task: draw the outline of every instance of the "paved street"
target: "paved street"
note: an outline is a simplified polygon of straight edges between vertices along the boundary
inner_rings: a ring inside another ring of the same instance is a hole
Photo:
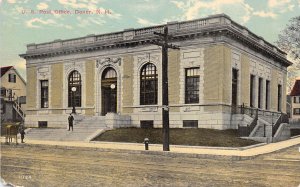
[[[224,158],[212,159],[194,158],[186,156],[176,156],[157,154],[144,154],[122,151],[104,150],[102,149],[70,147],[39,145],[26,145],[10,146],[2,144],[1,173],[2,178],[7,182],[19,185],[28,186],[119,186],[240,186],[298,186],[300,183],[300,156],[299,149],[300,145],[294,146],[279,152],[257,157],[253,160],[233,161],[228,157]]]

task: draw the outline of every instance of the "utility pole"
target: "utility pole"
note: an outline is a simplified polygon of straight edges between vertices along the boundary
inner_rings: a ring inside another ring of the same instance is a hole
[[[168,89],[168,48],[177,49],[179,49],[179,47],[171,44],[168,44],[168,40],[173,37],[169,35],[168,34],[168,27],[164,25],[164,31],[165,32],[161,33],[154,32],[154,34],[160,36],[160,40],[159,41],[151,42],[151,43],[162,47],[162,79],[163,83],[162,84],[162,106],[163,104],[162,111],[163,131],[163,151],[170,151],[169,144],[169,110]]]

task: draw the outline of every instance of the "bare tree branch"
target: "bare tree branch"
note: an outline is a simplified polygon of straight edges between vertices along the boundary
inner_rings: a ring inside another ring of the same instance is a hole
[[[288,68],[287,83],[288,87],[288,91],[290,91],[294,83],[296,77],[299,76],[300,66],[300,16],[296,16],[298,17],[291,18],[289,23],[283,31],[279,34],[278,39],[276,43],[278,47],[287,53],[288,55],[292,60],[293,64],[292,66]]]

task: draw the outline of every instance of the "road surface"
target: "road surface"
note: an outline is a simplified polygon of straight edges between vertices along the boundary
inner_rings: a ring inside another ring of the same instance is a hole
[[[38,186],[54,187],[61,186],[83,187],[84,186],[194,186],[247,186],[251,187],[268,186],[296,186],[300,185],[300,156],[299,149],[300,145],[294,146],[279,152],[257,157],[250,160],[236,161],[229,159],[209,159],[195,158],[184,156],[174,156],[132,153],[123,151],[121,152],[110,150],[101,150],[90,148],[70,148],[55,146],[6,145],[2,144],[1,156],[1,176],[5,181],[13,184],[31,187]]]

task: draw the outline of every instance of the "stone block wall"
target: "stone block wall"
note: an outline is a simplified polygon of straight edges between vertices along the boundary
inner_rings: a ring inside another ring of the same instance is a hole
[[[133,111],[133,107],[132,109],[133,103],[133,85],[134,69],[133,71],[134,63],[133,56],[131,55],[127,55],[123,57],[123,64],[122,69],[123,67],[122,84],[122,94],[121,98],[122,102],[122,109],[121,113],[126,114],[131,114]]]
[[[86,86],[86,107],[95,107],[95,95],[96,89],[95,91],[95,86],[94,82],[96,82],[95,79],[95,61],[87,61],[86,64],[86,83],[88,83],[84,86]],[[86,114],[90,115],[94,115],[95,113],[95,111],[91,109],[87,109],[86,112]]]
[[[37,105],[36,101],[37,97],[37,88],[36,90],[37,84],[37,75],[36,77],[37,72],[36,67],[27,67],[27,80],[31,80],[27,82],[27,92],[26,97],[27,109],[36,109],[36,105]]]
[[[52,72],[50,84],[51,94],[49,94],[49,96],[51,100],[51,105],[48,107],[53,108],[62,108],[63,106],[63,78],[64,80],[63,73],[63,64],[53,64],[51,67]],[[61,112],[58,113],[62,114]]]

